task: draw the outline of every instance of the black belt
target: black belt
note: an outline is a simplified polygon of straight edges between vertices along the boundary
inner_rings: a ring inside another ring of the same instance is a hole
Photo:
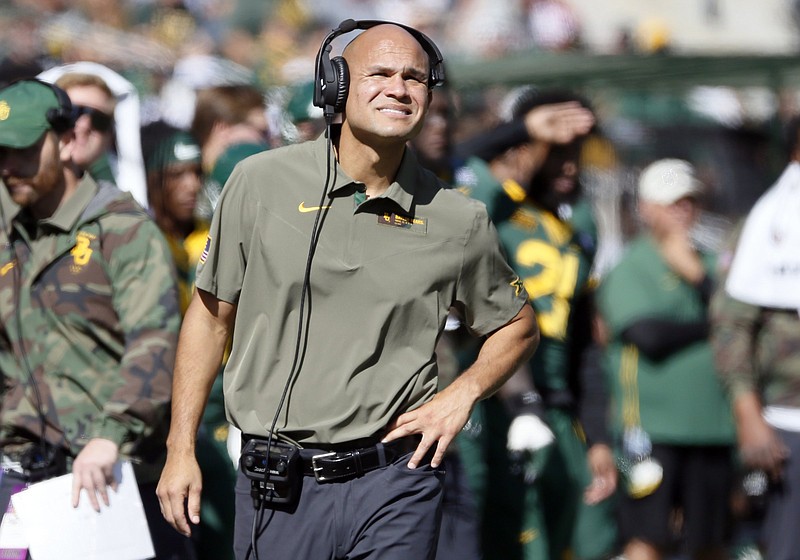
[[[307,448],[300,449],[300,462],[303,475],[313,477],[319,482],[328,482],[348,478],[354,478],[374,470],[385,467],[401,456],[411,452],[415,449],[419,441],[419,436],[407,436],[397,440],[348,450],[328,451],[323,449]],[[255,437],[259,439],[266,439],[265,437],[243,434],[243,443]]]

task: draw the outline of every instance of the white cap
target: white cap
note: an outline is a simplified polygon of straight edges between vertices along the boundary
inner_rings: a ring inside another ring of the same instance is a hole
[[[689,162],[678,159],[663,159],[652,163],[643,170],[639,178],[638,189],[639,199],[661,205],[670,205],[684,197],[697,196],[703,192],[703,184],[695,177],[694,168]]]

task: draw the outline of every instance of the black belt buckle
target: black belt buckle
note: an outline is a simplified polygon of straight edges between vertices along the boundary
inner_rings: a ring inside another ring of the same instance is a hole
[[[336,475],[330,476],[323,475],[322,472],[325,467],[318,465],[317,461],[321,459],[334,457],[339,454],[335,452],[326,453],[317,455],[311,457],[313,474],[317,482],[324,482],[337,479],[347,475],[345,474],[337,476]]]

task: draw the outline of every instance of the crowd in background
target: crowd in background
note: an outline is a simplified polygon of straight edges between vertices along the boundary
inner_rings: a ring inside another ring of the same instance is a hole
[[[406,1],[242,0],[14,1],[0,13],[5,35],[0,40],[0,87],[17,78],[41,75],[66,89],[97,86],[102,92],[98,114],[80,122],[103,137],[104,156],[93,162],[92,174],[115,181],[147,207],[170,244],[182,290],[182,309],[186,305],[216,199],[236,163],[250,154],[317,137],[324,128],[321,111],[312,105],[314,58],[322,38],[344,18],[397,20],[424,31],[438,43],[445,55],[495,58],[523,49],[581,49],[580,22],[564,0],[428,0]],[[632,241],[644,232],[659,240],[627,274],[643,274],[659,253],[686,293],[663,304],[687,310],[678,323],[658,326],[687,336],[671,346],[655,348],[651,366],[661,368],[664,358],[701,340],[704,352],[690,360],[709,370],[701,386],[682,378],[683,389],[697,399],[708,395],[708,437],[696,435],[704,430],[688,425],[670,433],[670,415],[684,415],[683,407],[661,411],[655,440],[663,430],[666,439],[652,442],[640,428],[650,413],[645,399],[626,410],[630,379],[610,383],[606,414],[610,435],[597,436],[614,451],[622,478],[617,492],[638,498],[653,493],[647,472],[635,475],[624,445],[638,446],[635,458],[681,463],[682,444],[712,446],[714,477],[721,484],[716,493],[725,522],[687,537],[697,557],[722,558],[702,548],[710,531],[729,554],[754,554],[751,511],[745,501],[761,496],[753,482],[739,490],[746,473],[734,458],[734,418],[715,409],[729,406],[711,366],[707,306],[713,292],[714,257],[723,251],[734,223],[749,206],[719,204],[726,197],[722,170],[715,168],[707,143],[693,147],[689,130],[673,129],[654,152],[629,161],[613,140],[625,123],[603,121],[602,98],[592,106],[593,91],[579,98],[597,117],[595,128],[578,143],[550,141],[549,147],[567,145],[575,149],[560,165],[574,165],[582,202],[595,217],[578,226],[579,214],[559,215],[560,203],[548,208],[549,197],[537,201],[547,212],[524,214],[521,199],[494,215],[502,235],[518,235],[519,226],[554,219],[571,224],[564,234],[548,230],[548,241],[579,232],[586,234],[576,246],[587,255],[581,269],[582,283],[568,299],[601,283],[600,314],[588,313],[593,344],[620,350],[607,362],[620,370],[631,363],[630,345],[647,348],[636,332],[664,340],[669,334],[635,322],[660,295],[641,292],[641,306],[631,303],[637,293],[617,264],[629,257]],[[423,162],[456,188],[477,187],[484,164],[495,171],[523,141],[494,144],[486,138],[505,125],[522,122],[533,106],[520,113],[519,102],[527,93],[499,85],[479,93],[462,92],[455,83],[430,111],[427,126],[443,129],[428,145],[415,145]],[[201,430],[201,467],[218,492],[206,496],[199,556],[224,559],[231,513],[224,489],[232,487],[229,435],[218,381]],[[761,154],[746,156],[761,165],[751,167],[750,203],[769,186],[777,171],[763,154],[770,144],[763,134],[737,145]],[[670,172],[680,184],[669,198],[660,198],[641,171],[644,163],[669,156],[693,162],[688,170],[674,160]],[[486,522],[504,525],[503,517],[481,518],[472,498],[485,508],[495,489],[489,486],[468,497],[454,515],[468,514],[466,523],[484,523],[480,535],[503,539],[504,530],[487,530]],[[626,551],[630,558],[658,558],[626,547],[616,536],[616,513],[603,511],[610,523],[593,525],[612,546],[584,557],[598,558]],[[666,527],[651,528],[661,552],[680,554],[687,539],[680,514]],[[519,477],[523,488],[549,479],[511,458],[500,474]],[[493,410],[483,408],[464,430],[468,447],[486,435]],[[451,465],[453,473],[494,483],[496,474],[474,473],[480,454],[493,446],[482,442],[463,475],[460,464]],[[642,518],[630,508],[621,526],[630,543],[649,538],[630,529]],[[505,189],[510,178],[527,188],[537,175],[492,174]],[[660,209],[688,198],[683,218],[667,217]],[[554,418],[549,403],[549,426],[570,433],[572,417]],[[461,340],[442,352],[457,370]],[[512,557],[484,539],[484,557]],[[98,76],[102,82],[71,83],[64,75]],[[585,428],[579,454],[591,449],[593,433]],[[590,505],[615,498],[596,490]],[[538,520],[540,531],[552,529],[550,521]],[[485,511],[505,512],[503,502]],[[467,140],[484,137],[478,148]],[[582,537],[596,543],[600,533]]]

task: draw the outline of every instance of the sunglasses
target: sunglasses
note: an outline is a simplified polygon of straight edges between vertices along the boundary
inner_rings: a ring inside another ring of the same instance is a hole
[[[92,128],[99,132],[107,132],[113,127],[113,116],[94,108],[78,105],[73,106],[76,115],[76,119],[83,115],[88,115],[89,117]]]

